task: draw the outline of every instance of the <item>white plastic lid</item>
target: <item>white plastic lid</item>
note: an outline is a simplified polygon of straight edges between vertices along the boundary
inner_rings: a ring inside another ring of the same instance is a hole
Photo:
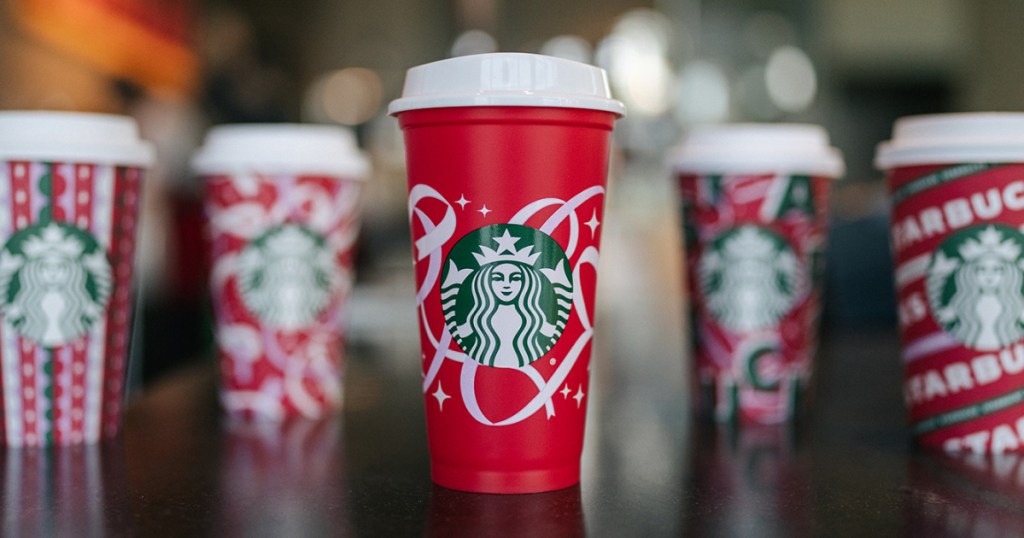
[[[0,115],[0,159],[8,160],[15,159],[89,162],[146,167],[150,166],[155,158],[152,145],[140,138],[136,122],[131,117],[93,113],[45,111],[2,111]]]
[[[840,151],[830,146],[827,132],[821,126],[806,124],[725,124],[697,127],[688,133],[672,159],[672,166],[676,172],[737,174],[752,173],[777,173],[804,174],[837,178],[844,173],[844,164]]]
[[[579,62],[543,55],[520,53],[494,53],[458,57],[414,67],[407,71],[402,97],[390,103],[388,111],[391,115],[416,109],[481,106],[501,106],[579,108],[612,112],[620,117],[625,116],[625,107],[621,102],[612,98],[606,74],[603,69]]]
[[[203,145],[193,157],[192,166],[199,174],[230,173],[240,171],[257,170],[269,173],[300,174],[321,174],[352,179],[366,179],[369,169],[368,161],[359,150],[354,136],[350,130],[339,126],[302,124],[232,124],[213,127],[207,134]]]
[[[1003,113],[987,112],[926,115],[905,117],[896,121],[892,139],[878,144],[875,164],[880,169],[889,169],[902,166],[978,162],[998,163],[1007,162],[1024,162],[1024,113]]]

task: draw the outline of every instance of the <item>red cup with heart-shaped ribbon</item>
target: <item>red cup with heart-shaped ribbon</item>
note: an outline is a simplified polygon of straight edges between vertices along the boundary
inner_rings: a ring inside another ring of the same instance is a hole
[[[557,58],[530,54],[504,53],[461,57],[416,67],[408,72],[402,98],[390,104],[405,135],[409,189],[408,211],[411,223],[421,335],[423,384],[433,481],[443,486],[468,492],[523,493],[561,489],[579,482],[593,325],[595,291],[611,130],[624,111],[622,104],[612,99],[604,73],[600,68]]]

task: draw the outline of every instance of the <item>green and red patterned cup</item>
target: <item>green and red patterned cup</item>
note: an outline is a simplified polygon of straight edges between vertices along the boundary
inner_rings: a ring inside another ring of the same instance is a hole
[[[611,97],[604,72],[593,66],[540,55],[503,53],[460,57],[412,68],[408,73],[402,98],[390,104],[405,135],[409,188],[408,208],[413,240],[422,351],[423,388],[433,481],[442,486],[471,492],[524,493],[561,489],[578,483],[584,430],[596,279],[611,130],[625,108]]]
[[[898,297],[904,371],[904,391],[912,433],[920,446],[978,453],[999,453],[1024,449],[1024,200],[1024,113],[974,113],[908,117],[896,121],[892,139],[879,145],[876,164],[887,172],[892,210],[891,237]]]
[[[142,175],[153,159],[153,149],[140,139],[135,122],[128,117],[64,112],[0,111],[0,273],[0,400],[3,409],[2,440],[8,447],[91,443],[116,434],[120,427],[132,320],[134,255]]]
[[[203,180],[212,251],[211,287],[220,360],[222,406],[230,416],[275,421],[295,416],[318,417],[340,409],[342,398],[343,341],[347,300],[353,280],[353,248],[358,235],[360,193],[369,165],[357,148],[353,134],[343,128],[323,125],[269,124],[243,124],[213,127],[192,163]]]
[[[688,133],[673,161],[681,193],[692,325],[693,385],[697,413],[722,421],[765,424],[786,422],[797,415],[812,378],[821,300],[820,272],[826,240],[829,184],[843,173],[843,163],[838,151],[829,146],[827,133],[818,126],[797,124],[733,124],[697,128]]]

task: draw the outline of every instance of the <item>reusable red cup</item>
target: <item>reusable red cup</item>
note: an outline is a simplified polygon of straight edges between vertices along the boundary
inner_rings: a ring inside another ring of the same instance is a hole
[[[422,349],[423,384],[433,481],[444,487],[472,492],[523,493],[561,489],[578,483],[588,391],[588,371],[593,330],[594,299],[610,137],[614,120],[624,114],[623,104],[612,99],[603,70],[576,62],[533,54],[502,53],[460,57],[416,67],[408,71],[403,96],[389,106],[405,134],[409,187],[408,207],[413,241]]]
[[[978,453],[1000,453],[1024,448],[1024,233],[1024,113],[973,113],[908,117],[896,121],[892,139],[879,145],[876,166],[887,171],[892,209],[891,239],[894,256],[904,370],[904,391],[912,433],[920,446]]]
[[[132,280],[141,182],[144,170],[153,160],[153,149],[139,138],[136,122],[126,117],[85,113],[0,111],[0,297],[0,403],[4,412],[0,436],[8,446],[62,445],[94,442],[117,433],[120,427],[133,300]]]
[[[211,290],[216,320],[216,336],[220,357],[222,405],[228,415],[278,421],[293,416],[318,417],[340,408],[342,397],[343,333],[347,301],[353,278],[353,247],[357,237],[359,192],[369,167],[349,131],[335,126],[284,124],[243,124],[213,127],[192,163],[203,179],[212,250]]]
[[[829,146],[827,133],[819,126],[798,124],[733,124],[696,128],[687,135],[673,160],[682,199],[692,326],[695,406],[699,413],[719,420],[767,424],[786,422],[797,414],[812,379],[821,297],[819,278],[825,243],[830,183],[843,172],[843,161],[837,150]]]

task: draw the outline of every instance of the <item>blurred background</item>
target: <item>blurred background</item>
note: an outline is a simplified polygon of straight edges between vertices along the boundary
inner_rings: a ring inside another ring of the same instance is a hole
[[[677,316],[651,321],[648,337],[684,341],[681,242],[668,158],[686,128],[697,124],[732,121],[811,122],[824,125],[846,158],[848,173],[835,186],[826,298],[826,329],[895,324],[884,183],[872,164],[874,145],[889,136],[893,119],[908,114],[985,110],[1024,110],[1024,65],[1016,54],[1024,45],[1024,1],[1005,0],[289,0],[0,0],[0,109],[53,109],[122,113],[134,116],[158,149],[159,162],[147,182],[139,268],[141,275],[137,354],[144,359],[134,375],[147,384],[184,365],[213,359],[205,278],[207,260],[199,184],[188,169],[188,159],[210,125],[231,122],[313,122],[351,126],[375,167],[366,194],[357,286],[351,311],[350,346],[380,345],[382,340],[416,341],[405,200],[404,154],[397,122],[384,113],[388,102],[399,96],[406,68],[452,56],[497,51],[539,52],[596,64],[607,69],[616,97],[626,103],[630,116],[617,125],[603,257],[600,292],[602,311],[626,305],[642,313],[646,301],[668,301]]]

